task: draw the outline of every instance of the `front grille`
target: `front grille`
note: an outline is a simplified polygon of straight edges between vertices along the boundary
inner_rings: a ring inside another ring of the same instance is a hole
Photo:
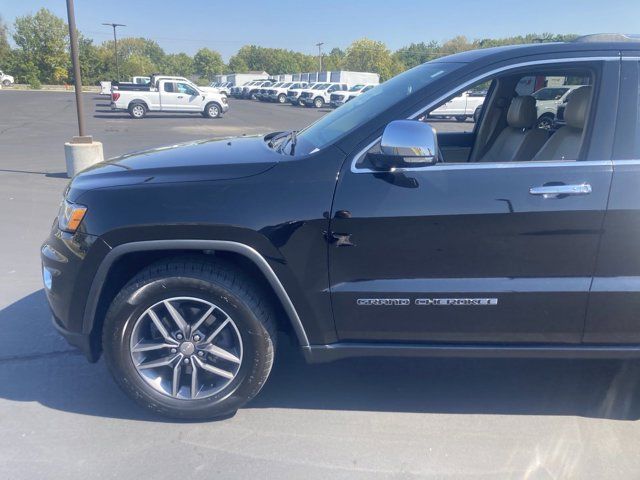
[[[313,94],[310,92],[302,92],[300,95],[301,98],[311,98]]]
[[[330,99],[330,101],[340,101],[344,99],[343,95],[335,94],[331,94]]]
[[[296,98],[299,94],[299,92],[294,90],[290,90],[287,92],[287,96],[290,97]]]

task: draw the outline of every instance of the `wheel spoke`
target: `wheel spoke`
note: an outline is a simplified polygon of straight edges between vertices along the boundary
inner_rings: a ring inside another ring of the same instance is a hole
[[[197,395],[199,391],[198,386],[198,375],[197,371],[196,362],[192,362],[191,367],[192,367],[191,380],[191,387],[190,391],[192,399],[196,398]]]
[[[164,325],[161,320],[154,311],[150,309],[148,312],[148,314],[154,324],[164,339],[168,342],[174,344],[178,344],[171,336]]]
[[[214,310],[215,308],[214,306],[210,306],[200,319],[194,324],[191,328],[192,331],[196,331],[201,325],[211,314]]]
[[[172,394],[175,398],[178,394],[180,385],[180,380],[182,367],[181,362],[178,362],[174,368],[173,367],[172,389]]]
[[[170,315],[178,327],[185,338],[189,337],[190,332],[189,331],[189,326],[180,313],[169,301],[164,301],[163,303],[168,311]]]
[[[215,356],[234,363],[239,364],[241,363],[240,358],[239,358],[230,352],[219,347],[211,344],[204,347],[204,350],[211,354]]]
[[[207,337],[204,343],[211,343],[224,327],[229,323],[230,319],[228,318],[227,317],[217,329]]]
[[[169,365],[176,359],[178,355],[169,355],[171,356],[162,357],[158,359],[145,363],[141,363],[136,366],[140,369],[144,369],[155,368]]]
[[[175,346],[175,344],[161,343],[144,341],[140,341],[136,346],[132,348],[132,352],[135,353],[151,351],[157,350],[165,348],[170,348]]]
[[[197,363],[200,368],[211,373],[231,380],[234,376],[232,372],[226,371],[203,362],[200,358],[196,358]]]

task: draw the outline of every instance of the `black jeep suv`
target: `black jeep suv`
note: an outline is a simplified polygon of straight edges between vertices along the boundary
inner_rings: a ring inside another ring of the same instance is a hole
[[[208,418],[229,414],[256,395],[266,381],[275,358],[277,330],[291,334],[310,362],[362,355],[617,357],[640,356],[640,44],[634,36],[589,36],[573,42],[495,48],[457,54],[418,66],[376,87],[299,132],[277,132],[261,137],[203,141],[124,156],[98,165],[77,175],[66,189],[60,212],[42,249],[43,277],[56,328],[93,362],[103,353],[116,381],[136,402],[165,415],[183,418]],[[426,121],[430,112],[468,90],[489,86],[479,119],[465,131],[437,131]],[[563,127],[550,130],[537,128],[538,112],[534,91],[552,85],[580,85],[565,107]]]

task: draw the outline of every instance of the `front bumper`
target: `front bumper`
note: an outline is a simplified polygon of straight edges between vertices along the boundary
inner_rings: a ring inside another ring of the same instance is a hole
[[[221,103],[222,113],[226,113],[229,109],[229,104],[227,103]]]
[[[92,344],[91,332],[84,328],[84,320],[85,308],[92,282],[100,262],[111,248],[98,237],[80,232],[73,234],[60,231],[54,221],[54,226],[41,248],[41,256],[43,280],[45,285],[44,290],[52,313],[54,326],[70,344],[80,349],[90,361],[96,361],[98,349]]]
[[[314,98],[307,97],[300,100],[306,105],[309,106],[314,104]]]

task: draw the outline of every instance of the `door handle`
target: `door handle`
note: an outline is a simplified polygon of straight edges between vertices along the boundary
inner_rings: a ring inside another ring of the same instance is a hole
[[[592,189],[591,185],[587,183],[582,184],[568,185],[548,185],[530,188],[529,193],[532,195],[540,195],[544,198],[555,198],[573,195],[586,195],[591,193]]]
[[[177,96],[178,99],[182,99],[183,97],[184,96],[181,95]]]

